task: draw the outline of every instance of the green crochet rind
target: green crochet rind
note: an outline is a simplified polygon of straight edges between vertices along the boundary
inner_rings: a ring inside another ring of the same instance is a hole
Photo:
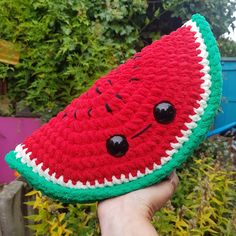
[[[16,159],[14,150],[7,154],[6,159],[11,168],[15,169],[36,189],[40,190],[48,196],[62,201],[71,203],[76,202],[92,202],[116,196],[149,186],[160,181],[171,173],[175,169],[181,165],[193,151],[203,140],[212,122],[220,103],[222,80],[221,72],[220,55],[213,35],[208,24],[203,16],[197,14],[192,16],[192,21],[195,21],[201,32],[209,54],[208,57],[212,84],[210,97],[208,101],[208,105],[205,109],[205,111],[200,121],[197,122],[197,126],[193,131],[189,139],[176,154],[175,153],[170,161],[163,165],[161,169],[157,169],[152,173],[132,181],[117,185],[91,189],[74,189],[61,186],[48,181],[44,178],[33,172],[31,167],[21,163],[20,159]]]

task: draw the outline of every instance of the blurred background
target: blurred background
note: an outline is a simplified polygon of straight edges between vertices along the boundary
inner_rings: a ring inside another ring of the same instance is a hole
[[[236,4],[234,0],[154,0],[150,1],[140,0],[92,0],[88,1],[84,0],[54,0],[0,0],[0,185],[0,212],[7,212],[6,203],[4,199],[1,207],[1,192],[10,191],[10,202],[16,204],[13,199],[18,196],[16,211],[20,211],[18,218],[8,212],[8,216],[13,222],[10,228],[0,224],[0,235],[28,235],[32,234],[43,235],[99,235],[99,229],[96,218],[96,205],[65,205],[41,196],[40,192],[35,191],[28,193],[30,200],[25,196],[26,189],[21,185],[12,187],[10,182],[18,175],[8,168],[4,160],[5,154],[13,148],[42,124],[48,120],[84,91],[91,86],[96,79],[121,63],[145,46],[178,28],[195,13],[203,14],[211,25],[221,53],[221,59],[224,82],[221,107],[206,141],[194,155],[185,168],[179,171],[182,184],[173,200],[169,205],[156,215],[153,222],[161,235],[236,235],[236,214],[235,210],[236,198],[235,190],[236,114]],[[35,217],[29,216],[31,232],[25,227],[26,219],[22,215],[29,215],[30,211]],[[22,207],[23,200],[29,201],[27,207]],[[34,209],[33,213],[28,209],[31,205]],[[24,208],[23,214],[20,208]],[[19,218],[18,223],[14,222]]]

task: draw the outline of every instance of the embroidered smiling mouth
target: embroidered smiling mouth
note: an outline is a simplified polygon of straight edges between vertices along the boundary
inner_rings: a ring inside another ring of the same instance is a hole
[[[148,124],[146,127],[139,132],[132,136],[131,139],[133,139],[137,137],[142,134],[150,128],[151,128],[152,124]]]
[[[121,67],[119,73],[113,72],[91,88],[87,93],[83,94],[81,104],[79,99],[71,103],[68,108],[61,112],[47,124],[42,127],[6,156],[6,160],[10,166],[15,169],[34,187],[49,196],[65,202],[89,202],[119,195],[154,184],[169,175],[171,171],[181,165],[202,140],[210,125],[219,104],[221,87],[220,62],[216,45],[209,27],[203,17],[196,15],[176,32],[176,38],[171,35],[164,37],[157,51],[158,44],[154,44],[143,50]],[[172,60],[170,68],[164,74],[181,64],[180,68],[174,69],[169,83],[164,84],[165,76],[156,77],[163,86],[154,91],[155,97],[145,100],[146,109],[144,113],[141,109],[143,105],[139,99],[141,95],[146,98],[147,94],[155,85],[150,80],[148,72],[143,72],[149,53],[164,50],[164,55],[160,54],[160,60],[153,56],[157,65],[153,65],[149,56],[150,74],[161,66],[168,67],[169,60]],[[120,107],[128,108],[130,105],[132,109],[126,109],[126,116],[140,109],[140,119],[133,121],[120,112]],[[150,151],[145,154],[146,150],[152,150],[155,144],[153,140],[164,140],[167,132],[171,136],[160,148],[159,152]],[[179,92],[182,98],[176,101],[172,94],[160,98],[159,92],[170,89]],[[172,39],[177,41],[181,49],[174,59],[168,57],[174,50],[177,44],[172,45]],[[182,81],[187,83],[190,92],[175,90]],[[143,140],[149,140],[152,145],[149,149]],[[185,100],[192,100],[186,105],[178,105]],[[120,114],[121,123],[116,122],[115,117]],[[144,76],[135,76],[137,71],[146,75]],[[193,50],[184,50],[187,46],[192,47]],[[116,124],[113,128],[108,122]],[[128,126],[123,129],[122,122]],[[143,152],[139,158],[139,149]],[[185,75],[190,72],[190,77]],[[176,127],[176,122],[181,125]],[[95,147],[91,146],[95,143]]]

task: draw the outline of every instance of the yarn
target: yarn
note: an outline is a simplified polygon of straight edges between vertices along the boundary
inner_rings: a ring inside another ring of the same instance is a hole
[[[209,25],[203,16],[196,14],[180,28],[148,46],[121,65],[96,81],[90,89],[74,100],[66,108],[26,139],[5,157],[11,168],[15,169],[35,188],[40,190],[47,195],[65,202],[90,202],[116,196],[145,187],[160,181],[167,176],[187,159],[204,138],[214,117],[220,102],[222,82],[220,59],[219,51]]]

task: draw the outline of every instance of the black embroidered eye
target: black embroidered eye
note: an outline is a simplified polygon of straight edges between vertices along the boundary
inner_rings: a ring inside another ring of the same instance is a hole
[[[157,122],[161,123],[162,124],[167,124],[173,121],[175,117],[176,113],[176,109],[175,108],[172,104],[167,101],[162,101],[154,106],[154,111],[153,109],[154,116]]]
[[[125,137],[126,136],[120,135],[115,135],[111,137],[106,141],[106,145],[108,153],[115,157],[120,157],[124,155],[127,151],[129,146],[127,141]]]

